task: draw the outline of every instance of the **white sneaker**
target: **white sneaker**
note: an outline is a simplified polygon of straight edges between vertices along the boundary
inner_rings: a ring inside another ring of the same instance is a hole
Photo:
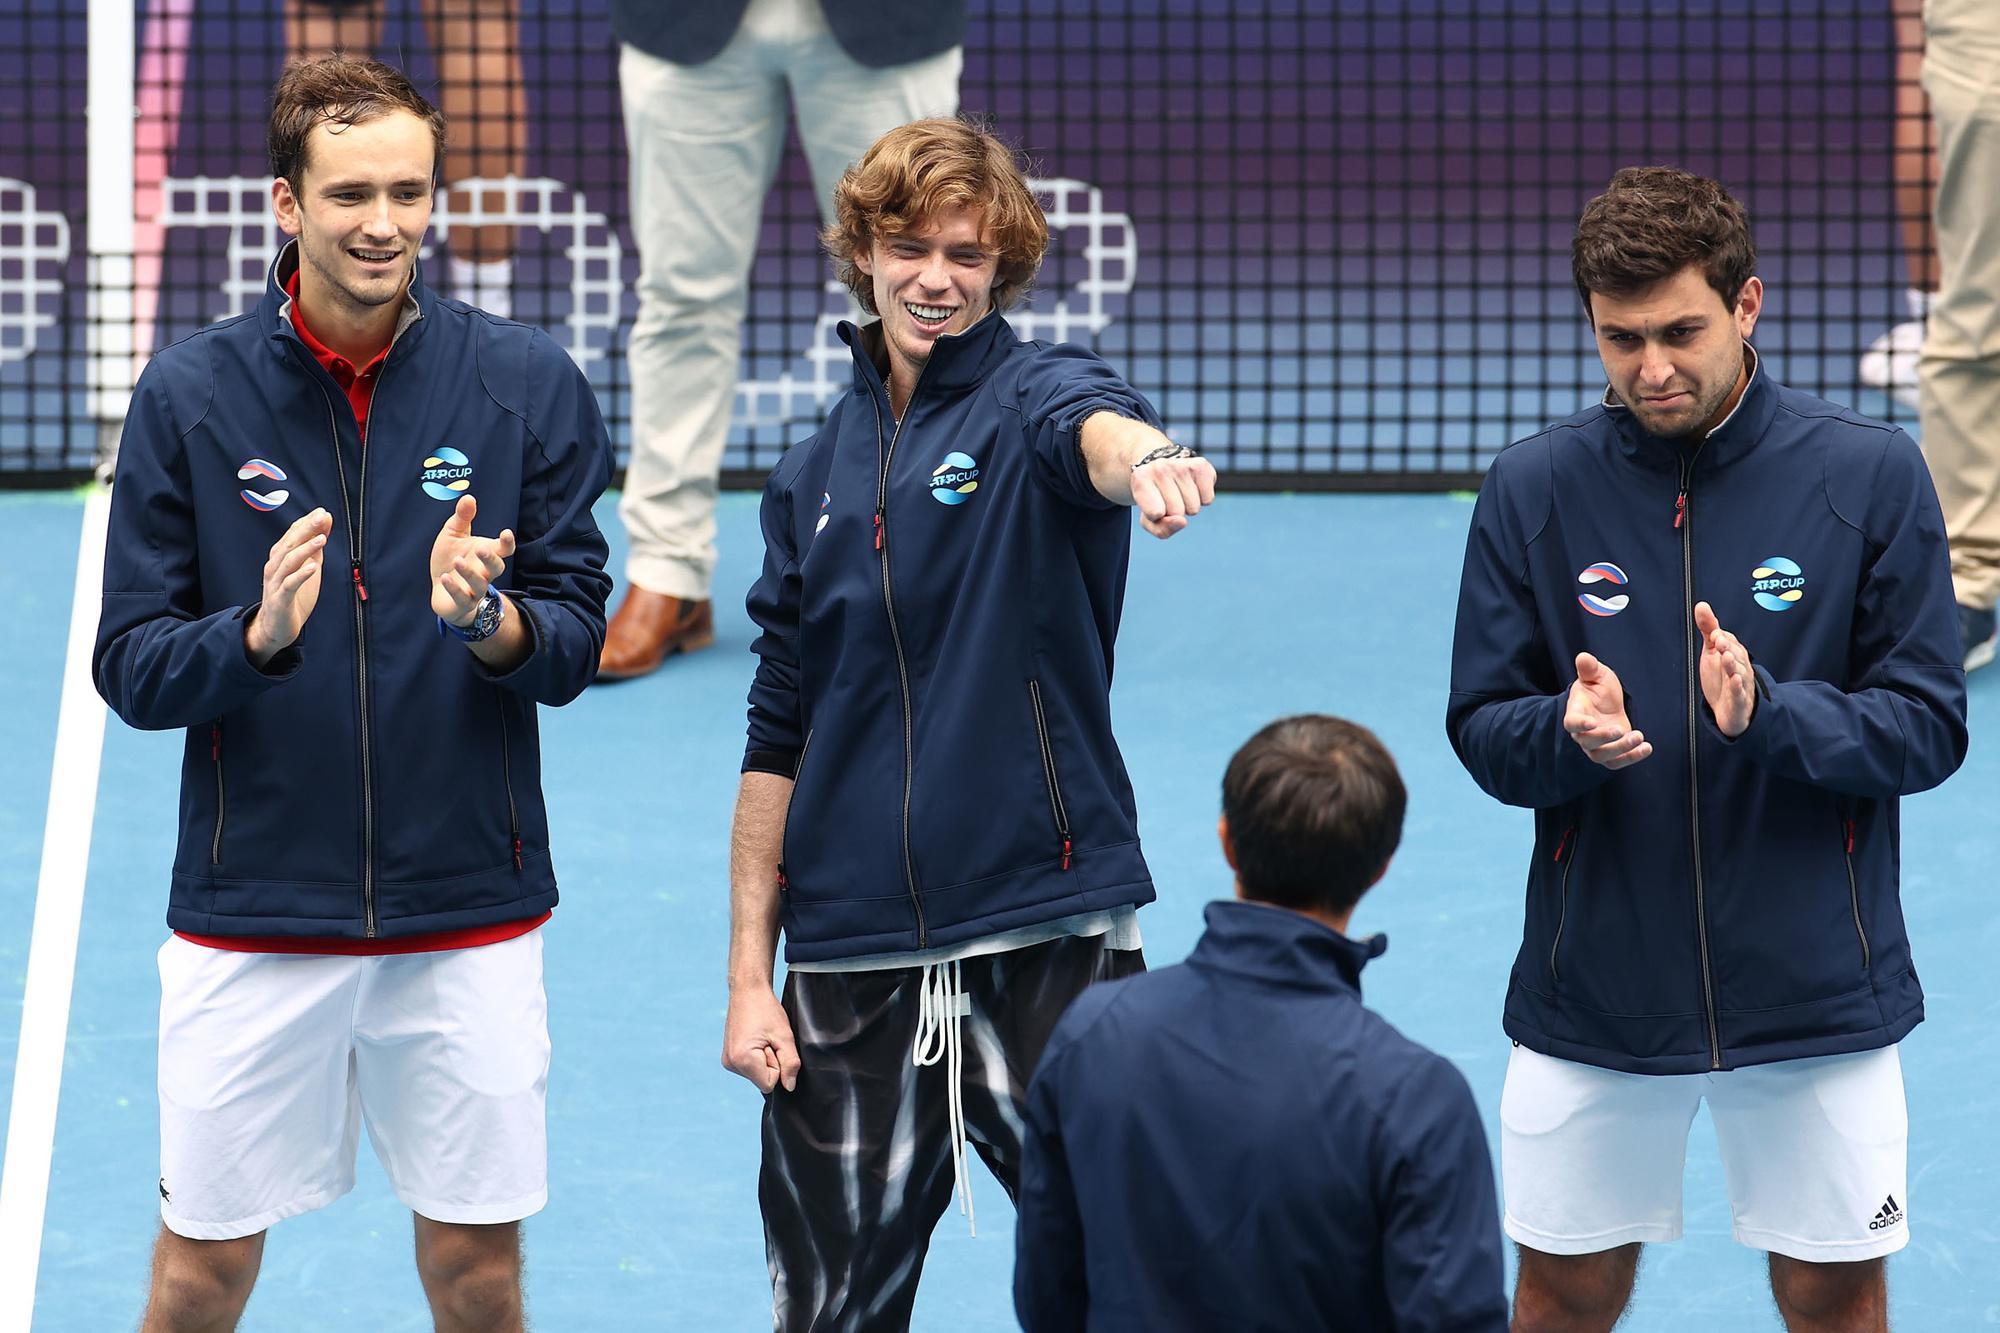
[[[1897,401],[1913,409],[1918,406],[1918,364],[1925,333],[1923,320],[1911,320],[1893,326],[1874,340],[1859,358],[1858,377],[1862,385],[1887,390]]]

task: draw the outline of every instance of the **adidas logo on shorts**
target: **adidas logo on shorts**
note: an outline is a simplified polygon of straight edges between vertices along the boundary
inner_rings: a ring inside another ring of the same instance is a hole
[[[1904,1212],[1891,1194],[1886,1200],[1885,1205],[1879,1210],[1869,1225],[1870,1231],[1879,1231],[1902,1223],[1904,1219]]]

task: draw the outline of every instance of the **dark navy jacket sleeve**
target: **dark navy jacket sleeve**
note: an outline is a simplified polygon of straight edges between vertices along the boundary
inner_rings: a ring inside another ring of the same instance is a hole
[[[183,368],[180,401],[187,425],[177,423],[165,359],[155,359],[141,376],[125,420],[113,493],[105,557],[102,606],[93,653],[93,678],[100,694],[119,717],[135,728],[153,730],[187,727],[218,718],[296,673],[303,659],[296,645],[278,653],[261,672],[249,661],[243,646],[244,620],[253,608],[231,607],[204,612],[199,578],[194,499],[182,438],[207,405],[207,395]]]
[[[1380,1128],[1385,1140],[1376,1154],[1374,1188],[1382,1224],[1385,1293],[1399,1333],[1506,1333],[1508,1314],[1498,1209],[1490,1155],[1473,1096],[1460,1073],[1441,1057],[1431,1056],[1401,1080]]]
[[[516,550],[505,591],[527,618],[534,645],[523,663],[493,679],[540,704],[561,705],[575,698],[594,679],[605,633],[605,608],[612,581],[605,571],[609,547],[591,512],[611,477],[611,447],[595,396],[580,369],[546,334],[536,331],[530,346],[529,428],[534,452],[524,467]]]
[[[1485,792],[1510,805],[1546,809],[1576,799],[1611,777],[1611,771],[1591,762],[1562,727],[1571,674],[1570,664],[1553,664],[1527,579],[1526,548],[1547,517],[1548,495],[1515,497],[1507,489],[1518,475],[1545,466],[1546,442],[1536,441],[1541,457],[1525,456],[1512,468],[1504,457],[1487,474],[1471,521],[1459,593],[1446,724],[1449,738],[1464,767]]]
[[[1945,532],[1939,502],[1918,448],[1907,434],[1897,430],[1890,439],[1869,486],[1855,478],[1829,475],[1829,492],[1837,512],[1863,530],[1871,558],[1860,580],[1851,634],[1849,689],[1814,679],[1780,682],[1759,670],[1760,696],[1750,727],[1734,742],[1751,758],[1780,776],[1845,794],[1873,798],[1912,794],[1939,785],[1960,766],[1968,750],[1966,695]]]
[[[1074,1006],[1052,1035],[1037,1074],[1032,1081],[1024,1110],[1023,1157],[1017,1208],[1016,1264],[1014,1282],[1015,1311],[1025,1333],[1082,1333],[1090,1310],[1081,1219],[1060,1129],[1058,1107],[1061,1058],[1068,1045],[1065,1032],[1083,1030]],[[1076,1006],[1095,997],[1084,995]]]
[[[747,612],[760,631],[750,647],[759,660],[749,695],[748,732],[743,772],[762,771],[793,778],[803,749],[802,711],[800,702],[799,639],[801,573],[791,531],[790,498],[785,483],[794,471],[781,462],[767,481],[760,506],[760,521],[765,547],[762,570],[747,598]],[[795,452],[809,447],[809,443],[795,446]]]
[[[1065,343],[1041,347],[1021,373],[1017,386],[1018,404],[1027,438],[1037,460],[1037,475],[1067,502],[1094,509],[1114,506],[1094,488],[1083,460],[1078,433],[1085,418],[1104,410],[1163,429],[1159,416],[1148,401],[1121,378],[1111,366],[1090,350]]]

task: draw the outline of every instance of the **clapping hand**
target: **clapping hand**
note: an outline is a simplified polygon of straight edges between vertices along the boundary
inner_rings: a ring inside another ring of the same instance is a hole
[[[471,526],[477,510],[474,496],[461,495],[435,540],[430,557],[431,609],[446,622],[463,629],[471,624],[492,580],[498,577],[517,548],[512,529],[503,530],[496,539],[473,536]]]
[[[1575,661],[1577,677],[1570,691],[1563,727],[1592,761],[1614,771],[1637,763],[1651,755],[1653,746],[1629,723],[1621,681],[1614,672],[1589,653],[1579,653]]]
[[[1731,739],[1738,737],[1748,726],[1754,714],[1756,701],[1755,679],[1749,654],[1736,636],[1721,628],[1711,605],[1704,601],[1694,607],[1694,624],[1703,637],[1699,668],[1702,691],[1720,731]]]
[[[245,654],[260,670],[278,653],[295,642],[316,605],[322,584],[323,554],[332,522],[329,511],[317,507],[293,523],[270,550],[262,575],[262,599],[244,627]]]

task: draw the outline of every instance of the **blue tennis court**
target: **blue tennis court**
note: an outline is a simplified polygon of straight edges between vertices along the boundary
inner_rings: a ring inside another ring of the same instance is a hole
[[[733,591],[748,587],[758,553],[754,495],[723,497],[718,646],[632,684],[598,687],[544,721],[545,775],[564,899],[545,937],[556,1060],[551,1086],[552,1204],[527,1225],[530,1321],[543,1330],[752,1329],[768,1326],[768,1287],[756,1197],[758,1095],[720,1067],[728,821],[740,754],[750,626]],[[1498,1009],[1519,931],[1529,817],[1485,799],[1458,767],[1442,732],[1451,620],[1470,497],[1228,495],[1178,540],[1136,542],[1113,704],[1161,900],[1140,915],[1152,964],[1178,961],[1199,935],[1201,903],[1229,888],[1213,835],[1220,771],[1236,744],[1273,715],[1310,709],[1342,713],[1377,730],[1401,762],[1412,799],[1402,852],[1356,918],[1356,930],[1388,932],[1395,947],[1368,971],[1367,999],[1412,1036],[1448,1054],[1469,1077],[1493,1135],[1507,1050]],[[155,974],[173,835],[178,736],[134,733],[113,720],[106,734],[48,1192],[34,1327],[54,1331],[130,1327],[137,1320],[156,1215]],[[1925,1331],[2000,1326],[2000,1228],[1991,1205],[2000,1185],[1990,1126],[2000,1106],[2000,995],[1990,981],[2000,922],[1990,905],[2000,834],[1991,814],[2000,760],[1980,724],[2000,694],[2000,671],[1973,677],[1974,746],[1965,768],[1942,789],[1904,803],[1903,896],[1931,1014],[1903,1050],[1911,1108],[1911,1245],[1889,1265],[1897,1326]],[[7,786],[0,812],[0,1086],[11,1088],[82,505],[79,495],[0,496],[0,588],[14,650],[0,659]],[[253,1330],[429,1329],[410,1254],[410,1220],[363,1148],[360,1186],[335,1206],[275,1227],[244,1327]],[[1627,1329],[1776,1329],[1760,1256],[1734,1244],[1716,1147],[1704,1116],[1690,1145],[1685,1241],[1649,1252]],[[977,1175],[978,1239],[950,1212],[935,1236],[916,1328],[1010,1329],[1011,1218],[997,1183]],[[620,541],[608,497],[599,520]]]

